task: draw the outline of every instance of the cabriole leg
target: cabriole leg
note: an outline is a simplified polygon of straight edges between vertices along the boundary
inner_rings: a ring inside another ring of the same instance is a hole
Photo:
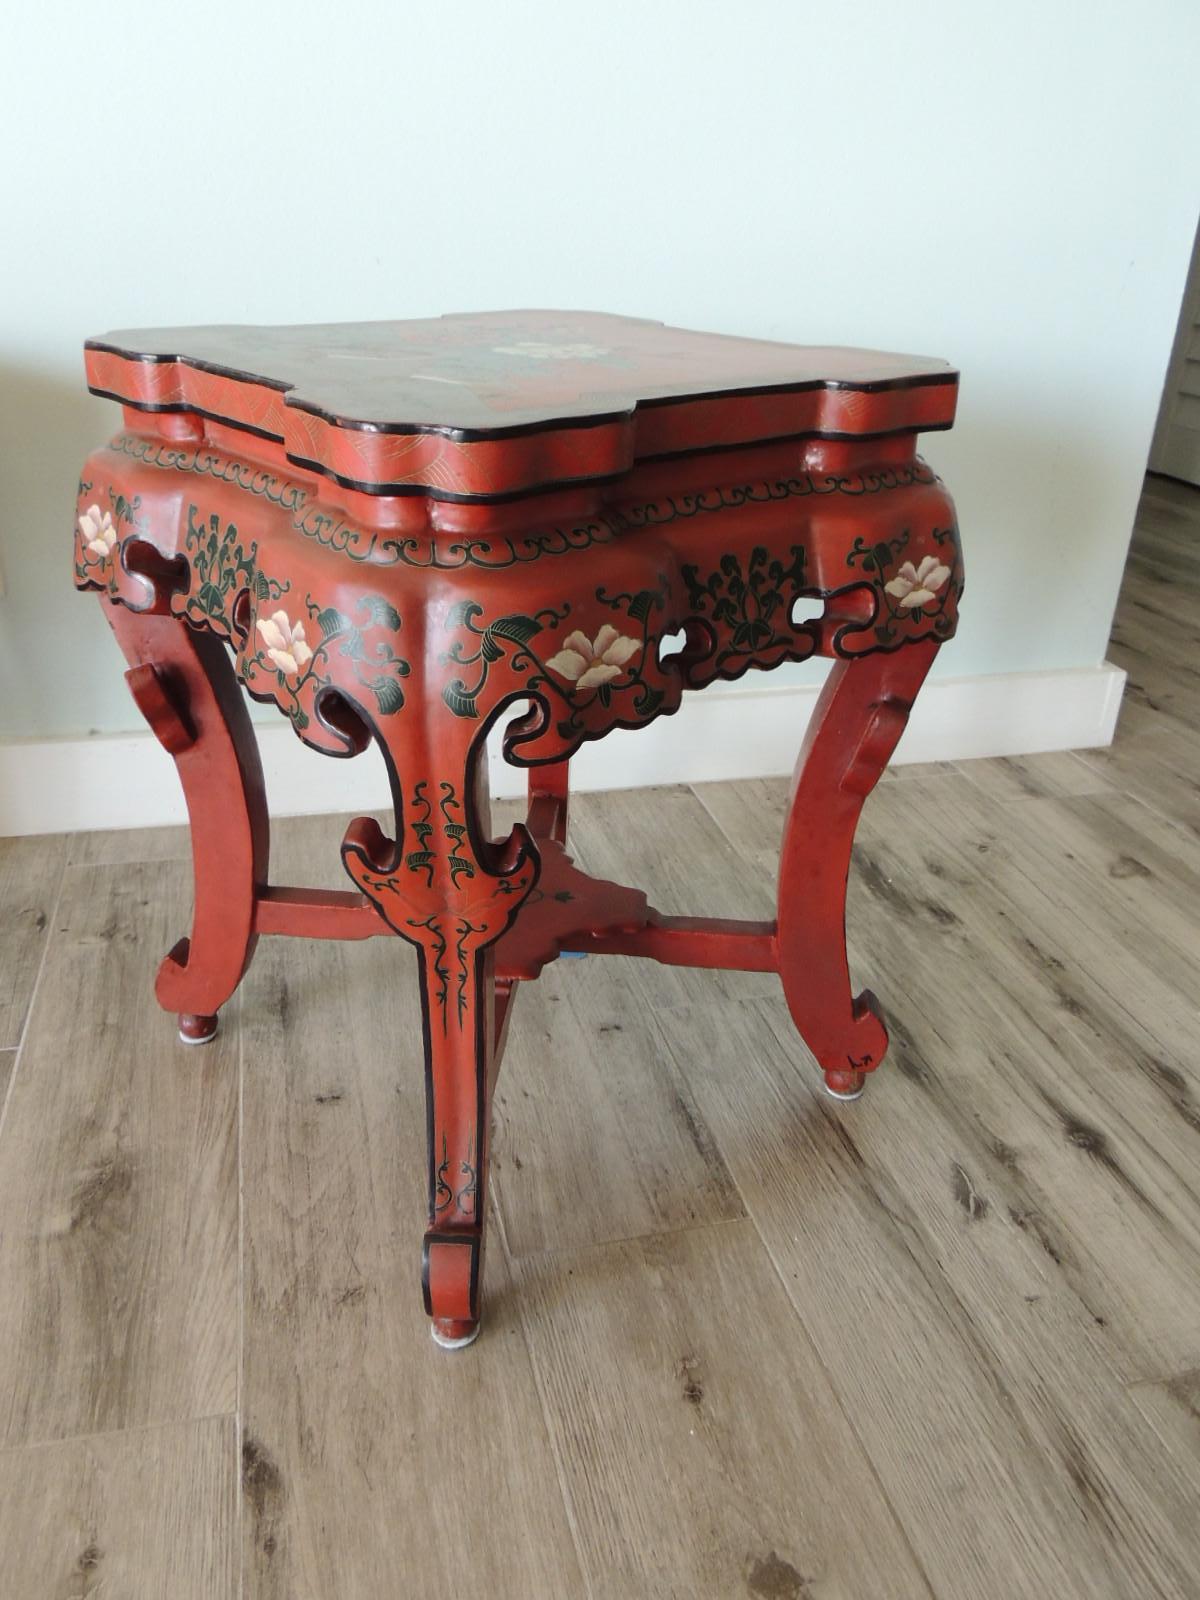
[[[444,1348],[460,1348],[474,1340],[479,1330],[480,1292],[486,1214],[495,1028],[493,960],[491,949],[451,954],[461,936],[464,919],[453,915],[434,924],[438,948],[434,955],[422,947],[420,965],[427,1066],[427,1115],[431,1141],[429,1156],[429,1220],[423,1243],[422,1278],[425,1306],[434,1340]]]
[[[234,992],[251,959],[256,939],[253,931],[255,892],[267,879],[269,826],[262,770],[253,730],[232,664],[221,641],[164,612],[139,612],[106,601],[103,607],[130,668],[125,675],[135,700],[156,736],[175,761],[189,813],[194,871],[194,901],[191,933],[171,950],[160,967],[155,986],[159,1005],[178,1014],[180,1037],[188,1044],[205,1043],[217,1033],[217,1011]]]
[[[486,1210],[491,1097],[496,1074],[498,1047],[493,947],[534,883],[538,859],[524,827],[500,845],[490,845],[485,763],[481,758],[472,774],[471,749],[456,727],[436,738],[425,735],[393,753],[408,766],[400,781],[393,777],[399,842],[387,839],[373,819],[359,818],[347,829],[342,856],[351,877],[393,929],[418,947],[425,1048],[429,1185],[422,1268],[425,1304],[435,1342],[451,1350],[471,1343],[478,1333]]]
[[[823,689],[796,765],[781,855],[778,891],[778,947],[780,974],[793,1020],[824,1072],[826,1089],[838,1099],[855,1099],[862,1092],[866,1073],[878,1065],[887,1048],[887,1033],[871,992],[852,996],[845,941],[845,900],[853,839],[863,803],[881,775],[905,727],[913,701],[936,655],[937,643],[930,641],[836,663]]]

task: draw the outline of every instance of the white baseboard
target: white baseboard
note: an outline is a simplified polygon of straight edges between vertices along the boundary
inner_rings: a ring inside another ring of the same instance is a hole
[[[816,685],[741,684],[687,695],[681,711],[636,734],[618,730],[601,742],[585,746],[572,762],[572,786],[581,792],[789,773],[819,690]],[[933,680],[922,692],[894,760],[908,763],[1013,755],[1108,745],[1114,733],[1126,673],[1107,662],[1095,668]],[[0,836],[153,826],[187,821],[172,761],[149,732],[75,739],[0,742]],[[389,800],[383,762],[374,748],[353,760],[326,759],[304,747],[284,721],[258,727],[272,815],[386,810]],[[526,775],[492,754],[492,793],[506,797],[522,792]]]

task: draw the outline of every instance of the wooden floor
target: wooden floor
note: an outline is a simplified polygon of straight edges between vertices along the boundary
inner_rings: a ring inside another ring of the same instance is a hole
[[[412,953],[386,940],[351,947],[267,940],[213,1047],[184,1050],[150,994],[156,960],[187,924],[187,835],[178,830],[0,842],[0,1331],[0,1593],[8,1600],[380,1600],[411,1596],[1013,1600],[1200,1595],[1200,493],[1152,479],[1146,492],[1110,654],[1131,674],[1117,744],[1106,752],[900,770],[884,779],[863,817],[850,909],[855,972],[878,991],[893,1025],[893,1051],[857,1106],[826,1100],[770,975],[710,975],[604,958],[561,963],[520,995],[499,1094],[487,1329],[470,1353],[447,1357],[430,1343],[416,1288],[424,1189],[422,1092]],[[784,781],[581,797],[572,838],[587,869],[645,884],[663,908],[769,917]],[[339,818],[281,824],[275,875],[338,882]]]

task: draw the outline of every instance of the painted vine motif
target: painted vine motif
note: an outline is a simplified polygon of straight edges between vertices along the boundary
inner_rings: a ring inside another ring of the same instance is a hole
[[[352,615],[319,604],[310,593],[305,596],[306,617],[292,617],[285,609],[255,617],[251,635],[239,664],[249,687],[260,694],[263,681],[273,679],[271,693],[299,732],[310,726],[309,708],[316,694],[325,687],[347,687],[347,671],[355,683],[371,693],[379,716],[393,715],[405,705],[402,681],[410,675],[410,662],[397,654],[386,634],[398,634],[402,621],[394,606],[382,595],[362,595]],[[331,669],[330,657],[335,653],[347,666],[335,674]]]
[[[603,585],[595,590],[595,599],[626,619],[637,631],[626,633],[612,623],[604,623],[593,636],[577,628],[565,636],[555,654],[543,656],[536,641],[548,629],[556,631],[572,612],[569,601],[560,609],[546,607],[532,615],[508,614],[480,627],[485,608],[476,601],[459,602],[447,613],[447,628],[465,628],[469,639],[456,641],[441,658],[443,663],[473,669],[469,677],[457,676],[443,687],[443,701],[456,717],[478,718],[480,700],[493,666],[503,658],[511,672],[524,675],[529,692],[547,691],[564,712],[557,723],[558,736],[569,743],[583,734],[590,709],[597,704],[606,710],[616,704],[627,705],[636,721],[650,720],[664,704],[665,692],[648,681],[647,671],[656,661],[658,634],[649,627],[654,614],[665,610],[669,589],[667,578],[661,576],[658,588],[609,595]]]
[[[266,576],[259,565],[257,540],[244,547],[235,523],[224,526],[215,512],[205,522],[195,505],[189,505],[184,545],[191,577],[187,593],[173,599],[173,609],[195,624],[208,627],[225,638],[232,639],[237,632],[232,610],[240,592],[248,589],[257,604],[280,599],[292,585]]]
[[[732,551],[721,556],[717,568],[701,579],[696,565],[684,565],[681,570],[692,614],[713,624],[717,640],[712,654],[704,659],[705,677],[714,672],[731,675],[730,666],[739,672],[759,661],[774,662],[781,652],[794,657],[811,654],[815,642],[795,629],[790,620],[791,604],[805,584],[806,552],[801,545],[792,544],[789,564],[760,545],[753,549],[745,563]]]
[[[456,719],[486,716],[489,678],[502,661],[506,693],[525,688],[550,708],[550,728],[519,731],[505,751],[518,762],[560,756],[616,726],[638,727],[678,705],[681,688],[811,655],[819,636],[814,628],[791,622],[791,602],[799,592],[835,596],[865,584],[875,598],[870,613],[841,623],[821,648],[841,657],[953,633],[963,578],[953,525],[903,530],[883,541],[856,535],[851,548],[838,554],[851,576],[842,586],[824,565],[815,584],[810,569],[815,553],[802,542],[727,548],[629,592],[611,593],[601,584],[584,604],[572,599],[486,619],[486,591],[450,606],[444,626],[460,635],[439,658],[448,671],[433,689]],[[411,665],[399,647],[400,613],[385,593],[362,593],[347,612],[324,604],[319,593],[293,597],[291,582],[264,570],[259,540],[243,537],[236,524],[189,503],[180,553],[186,559],[188,587],[170,598],[172,611],[236,644],[239,672],[252,693],[277,702],[303,737],[331,749],[341,736],[314,723],[316,698],[327,688],[343,689],[382,719],[402,710]],[[811,474],[722,487],[611,510],[593,522],[483,540],[393,540],[355,530],[311,500],[307,489],[263,467],[216,452],[123,435],[111,447],[147,465],[205,476],[275,505],[310,539],[345,551],[355,561],[419,566],[500,568],[614,538],[618,533],[806,494],[875,494],[937,479],[923,462],[816,480]],[[141,495],[108,485],[103,495],[81,481],[76,534],[75,579],[135,605],[148,581],[124,566],[123,545],[132,536],[154,543]],[[658,655],[664,634],[693,618],[699,625],[676,660]]]
[[[356,526],[337,513],[322,510],[308,489],[269,470],[207,448],[191,449],[123,433],[108,448],[142,464],[159,469],[188,472],[236,487],[249,495],[261,498],[290,514],[293,531],[357,563],[453,570],[469,565],[497,569],[610,541],[618,529],[612,518],[565,528],[557,527],[519,537],[467,538],[443,544],[426,537],[388,535]]]
[[[465,1180],[457,1192],[449,1182],[450,1162],[447,1137],[443,1132],[442,1143],[442,1158],[435,1175],[434,1214],[439,1214],[453,1206],[468,1220],[474,1217],[477,1188],[477,1172],[475,1163],[474,1138],[468,1144],[466,1158],[459,1162],[459,1175]]]
[[[369,897],[395,931],[424,950],[437,983],[432,996],[445,1035],[452,1023],[461,1030],[471,1003],[469,988],[473,953],[497,940],[529,891],[536,876],[536,862],[527,858],[516,871],[497,877],[477,873],[475,864],[462,876],[475,881],[464,905],[450,909],[436,905],[432,873],[425,881],[414,884],[405,880],[404,873],[424,874],[424,865],[415,865],[406,858],[398,869],[385,873],[370,868],[354,853],[345,853],[344,862],[358,889]],[[423,917],[417,912],[432,905]]]
[[[470,974],[469,948],[472,937],[487,933],[484,925],[475,923],[463,916],[432,911],[424,919],[408,918],[405,923],[409,937],[424,947],[432,964],[437,984],[433,999],[440,1013],[443,1033],[447,1032],[452,1014],[458,1028],[462,1028],[469,1004],[468,985]],[[454,1007],[451,1013],[450,998],[452,981],[454,989]],[[375,889],[386,888],[384,883],[375,883]],[[363,883],[370,887],[371,879],[362,879]]]
[[[317,692],[332,684],[345,688],[348,679],[371,693],[379,716],[395,714],[405,704],[401,681],[410,674],[410,663],[398,654],[387,636],[398,634],[402,621],[396,608],[381,594],[361,595],[352,615],[318,603],[310,593],[305,596],[303,616],[277,603],[290,592],[291,583],[270,577],[259,563],[257,541],[244,542],[235,523],[224,524],[215,513],[205,519],[195,505],[189,505],[184,545],[190,576],[188,591],[171,599],[174,612],[235,642],[246,636],[239,657],[239,671],[253,692],[262,695],[270,682],[270,693],[301,733],[310,726],[312,701]],[[249,619],[240,619],[236,610],[243,594],[251,599]],[[334,651],[345,665],[335,676],[329,663]]]
[[[468,832],[455,785],[443,779],[439,785],[440,795],[438,802],[440,821],[437,825],[446,844],[443,856],[450,874],[452,884],[457,887],[460,877],[470,879],[475,876],[475,866],[461,848]],[[405,864],[409,871],[426,874],[427,888],[433,885],[437,853],[428,846],[434,834],[433,807],[427,793],[427,780],[421,780],[414,788],[412,806],[417,814],[408,820],[407,825],[417,842],[417,847],[405,854]]]
[[[949,637],[954,631],[957,602],[962,590],[961,576],[957,576],[957,536],[954,527],[934,528],[929,535],[938,549],[913,559],[907,558],[911,540],[911,530],[905,530],[892,539],[869,544],[859,536],[847,556],[847,566],[870,574],[880,605],[871,631],[881,648],[890,649],[911,635],[916,624],[940,637]]]
[[[924,461],[868,469],[855,473],[802,473],[728,485],[610,509],[585,522],[550,527],[517,536],[466,537],[447,542],[425,537],[388,535],[358,527],[337,514],[322,510],[308,489],[269,470],[207,448],[186,448],[132,434],[118,435],[109,448],[149,467],[188,472],[232,485],[251,496],[261,497],[291,514],[294,531],[359,563],[453,570],[468,566],[497,570],[610,542],[623,533],[746,506],[814,496],[867,496],[940,481]]]
[[[148,529],[140,495],[127,496],[110,484],[106,489],[107,507],[102,508],[99,500],[91,502],[76,518],[74,573],[77,586],[104,589],[111,598],[118,598],[122,588],[121,548],[126,538],[131,536],[148,537]],[[93,482],[80,480],[78,487],[78,501],[86,500],[93,491]]]

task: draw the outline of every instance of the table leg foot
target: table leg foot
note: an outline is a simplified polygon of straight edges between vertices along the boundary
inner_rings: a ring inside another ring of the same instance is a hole
[[[179,1038],[185,1045],[198,1045],[208,1043],[216,1036],[218,1029],[218,1015],[201,1015],[189,1013],[180,1013],[178,1017]]]
[[[446,1318],[434,1318],[430,1324],[431,1335],[434,1341],[440,1348],[451,1351],[463,1349],[474,1343],[480,1332],[480,1321]]]
[[[823,1084],[825,1092],[833,1099],[846,1102],[855,1101],[863,1095],[866,1083],[865,1072],[853,1070],[831,1070],[824,1073]]]

